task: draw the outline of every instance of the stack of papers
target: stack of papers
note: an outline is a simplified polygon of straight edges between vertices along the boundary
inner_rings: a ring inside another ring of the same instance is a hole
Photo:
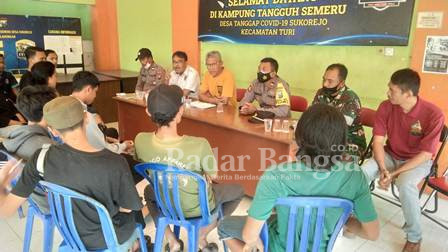
[[[214,104],[198,101],[194,101],[190,103],[190,106],[196,108],[202,109],[206,109],[216,107],[216,105]]]

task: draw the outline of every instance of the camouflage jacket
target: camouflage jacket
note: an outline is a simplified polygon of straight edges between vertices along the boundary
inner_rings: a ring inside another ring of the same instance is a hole
[[[315,96],[312,104],[320,103],[329,105],[334,107],[338,110],[343,114],[348,126],[348,134],[347,138],[348,144],[348,154],[355,155],[359,157],[363,154],[366,148],[366,142],[365,133],[362,126],[360,114],[361,110],[361,103],[359,98],[355,92],[346,86],[343,86],[336,94],[328,95],[324,93],[322,89],[318,90]]]

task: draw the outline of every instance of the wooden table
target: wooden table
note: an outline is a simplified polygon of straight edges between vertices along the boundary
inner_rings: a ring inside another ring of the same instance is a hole
[[[100,86],[95,99],[93,106],[97,111],[102,118],[104,122],[117,122],[117,108],[114,101],[112,97],[116,96],[116,94],[121,92],[120,85],[120,81],[117,79],[112,77],[96,74],[100,82]],[[60,95],[70,95],[72,92],[72,81],[74,74],[58,74],[57,77],[58,82],[56,87]]]
[[[98,74],[115,78],[120,80],[120,82],[121,92],[126,93],[133,93],[135,92],[135,88],[137,81],[139,73],[137,72],[125,70],[110,70],[106,71],[93,71]]]
[[[229,106],[224,108],[224,113],[217,113],[215,108],[204,110],[189,108],[186,109],[179,127],[179,133],[194,136],[203,137],[207,139],[215,152],[219,167],[219,177],[218,181],[224,183],[237,183],[243,186],[247,195],[252,196],[254,195],[257,183],[265,168],[271,164],[270,160],[277,162],[281,162],[286,161],[286,156],[289,152],[289,147],[292,140],[292,130],[288,133],[265,133],[263,124],[252,124],[248,122],[248,116],[240,116],[235,108]],[[114,97],[118,105],[119,130],[122,140],[134,139],[139,132],[148,132],[153,131],[157,128],[145,112],[146,109],[143,101],[132,98]]]

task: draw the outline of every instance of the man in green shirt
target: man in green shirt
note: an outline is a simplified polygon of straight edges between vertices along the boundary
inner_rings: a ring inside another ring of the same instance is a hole
[[[181,88],[175,85],[159,85],[151,91],[148,97],[147,112],[151,119],[157,126],[156,132],[145,133],[141,133],[136,136],[135,143],[136,156],[141,161],[167,164],[178,168],[195,172],[203,176],[209,182],[207,186],[209,201],[209,207],[212,209],[221,204],[225,216],[229,215],[236,209],[244,194],[242,186],[235,184],[217,184],[211,182],[218,176],[218,170],[217,163],[209,143],[205,138],[189,136],[184,135],[180,136],[177,131],[177,126],[181,121],[182,115],[184,110],[183,103],[183,92]],[[196,181],[185,178],[179,181],[180,185],[180,190],[181,206],[185,217],[197,217],[201,215],[200,209],[198,185]],[[160,212],[156,202],[152,186],[145,187],[145,198],[148,204],[149,212],[156,222]],[[203,248],[207,247],[206,235],[216,226],[216,222],[200,231],[199,247]],[[168,239],[170,251],[178,251],[180,245],[168,227],[165,234]]]
[[[219,224],[218,231],[220,238],[225,240],[231,251],[252,251],[251,249],[258,248],[261,252],[263,246],[259,238],[261,229],[266,220],[269,228],[269,252],[285,251],[288,228],[289,210],[284,207],[275,207],[276,214],[272,214],[276,200],[280,198],[292,196],[310,196],[333,197],[348,199],[354,203],[354,216],[349,218],[345,227],[348,231],[366,239],[374,240],[378,238],[379,232],[379,225],[376,212],[373,205],[369,188],[362,171],[356,164],[343,161],[343,154],[337,146],[345,146],[347,127],[343,115],[334,108],[323,104],[317,104],[309,108],[301,117],[298,123],[295,135],[299,150],[297,154],[297,161],[293,163],[284,163],[270,168],[264,173],[257,186],[257,190],[247,216],[237,216],[227,217]],[[338,217],[342,214],[339,209],[331,209],[326,212],[323,237],[320,247],[320,251],[325,251]],[[295,247],[294,251],[298,251],[300,235],[296,235]],[[313,236],[310,236],[309,247],[312,247]],[[295,231],[300,232],[300,227]],[[299,214],[299,220],[303,217]]]

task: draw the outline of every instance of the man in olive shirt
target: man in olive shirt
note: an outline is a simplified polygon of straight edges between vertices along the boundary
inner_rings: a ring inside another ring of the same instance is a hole
[[[160,163],[174,166],[178,168],[195,172],[203,176],[208,181],[207,185],[209,206],[212,211],[217,205],[222,205],[224,216],[229,215],[236,209],[244,194],[243,188],[237,184],[222,184],[212,183],[212,180],[217,178],[218,174],[218,167],[212,150],[209,143],[205,138],[183,135],[179,135],[177,131],[178,125],[181,121],[182,115],[184,110],[182,101],[183,95],[182,89],[175,85],[160,85],[150,92],[147,103],[147,112],[150,116],[151,120],[157,125],[157,132],[143,133],[138,134],[135,140],[135,148],[137,157],[140,161]],[[199,201],[199,194],[197,182],[188,178],[180,180],[180,194],[182,211],[186,218],[191,217],[197,217],[201,215]],[[145,188],[145,197],[151,215],[156,222],[160,212],[156,202],[152,186],[150,185]],[[200,230],[199,247],[202,249],[208,246],[206,239],[207,234],[216,226],[216,222]],[[165,233],[168,240],[171,251],[176,251],[179,245],[169,227]]]
[[[139,74],[136,86],[136,91],[150,92],[153,89],[158,85],[163,84],[167,84],[166,72],[164,68],[157,64],[155,62],[153,58],[152,53],[148,48],[143,48],[139,50],[137,57],[135,61],[139,60],[142,66],[140,70],[140,74]]]
[[[350,217],[346,224],[347,230],[363,238],[373,240],[377,239],[379,234],[379,223],[377,219],[377,214],[373,206],[369,187],[364,174],[356,164],[343,161],[342,151],[338,151],[334,146],[346,146],[346,125],[343,115],[334,108],[327,105],[318,104],[311,107],[303,113],[298,123],[295,135],[299,150],[297,154],[297,163],[285,163],[272,167],[265,172],[258,183],[256,192],[247,216],[226,217],[220,224],[218,228],[219,238],[224,240],[232,251],[253,251],[250,249],[257,248],[263,252],[263,246],[259,238],[261,229],[266,220],[269,228],[269,251],[285,251],[288,229],[289,209],[282,207],[275,207],[276,215],[272,215],[277,198],[296,196],[315,196],[343,198],[353,201],[354,207],[353,212],[355,217]],[[337,220],[341,213],[335,209],[330,209],[326,211],[324,231],[319,251],[325,251]],[[295,237],[295,246],[294,251],[298,251],[300,242],[298,233]],[[312,247],[314,237],[310,234],[308,242]],[[295,232],[300,233],[300,226]],[[322,162],[322,158],[326,158],[326,162]]]

